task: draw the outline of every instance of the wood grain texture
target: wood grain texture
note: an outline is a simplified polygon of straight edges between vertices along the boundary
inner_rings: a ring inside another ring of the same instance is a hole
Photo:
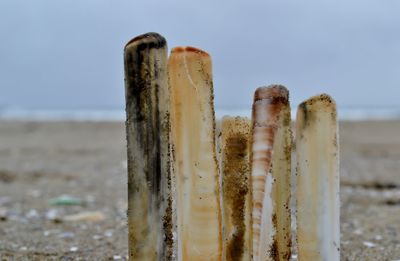
[[[167,74],[167,47],[166,40],[157,33],[148,33],[132,39],[125,47],[124,53],[125,67],[125,80],[126,110],[127,118],[126,123],[128,170],[128,217],[129,239],[129,252],[130,260],[170,260],[172,255],[172,241],[170,179],[169,134],[170,130],[169,115],[169,92]]]
[[[291,195],[290,181],[291,165],[291,150],[290,107],[288,99],[289,93],[285,87],[278,85],[271,85],[273,86],[259,88],[255,91],[252,115],[252,147],[251,158],[252,198],[253,202],[252,225],[252,246],[253,260],[257,261],[262,260],[289,260],[291,255],[291,218],[289,206]]]
[[[309,99],[299,105],[297,113],[296,131],[297,185],[297,228],[298,260],[303,261],[316,261],[320,260],[333,261],[340,260],[340,223],[339,178],[338,145],[338,129],[335,102],[327,95],[323,94]]]
[[[246,118],[224,116],[221,125],[220,147],[221,153],[220,160],[220,164],[222,183],[223,226],[223,252],[224,260],[231,261],[251,261],[251,212],[252,208],[250,188],[251,175],[249,153],[250,155],[250,120]]]
[[[222,252],[221,215],[219,197],[219,178],[215,147],[215,121],[213,99],[213,90],[211,68],[211,58],[206,52],[192,47],[177,47],[172,50],[168,64],[169,79],[171,90],[171,124],[173,151],[174,183],[176,187],[175,193],[177,216],[177,240],[178,248],[177,259],[194,261],[201,260],[221,260]]]

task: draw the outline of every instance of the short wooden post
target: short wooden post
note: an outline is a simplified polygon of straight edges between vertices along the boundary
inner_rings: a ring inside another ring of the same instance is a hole
[[[253,239],[252,244],[254,261],[265,260],[289,260],[291,255],[291,215],[290,211],[291,185],[290,178],[291,174],[291,127],[289,97],[289,92],[285,87],[278,85],[271,85],[273,86],[258,88],[256,91],[254,97],[252,121],[252,150],[251,161],[252,175],[253,213],[252,217],[253,227]]]
[[[200,260],[209,261],[221,259],[221,217],[219,197],[219,178],[215,147],[215,121],[213,99],[213,90],[211,68],[211,58],[206,52],[192,47],[177,47],[172,50],[168,64],[169,79],[171,90],[171,126],[173,150],[174,183],[176,187],[175,195],[176,199],[177,223],[178,232],[177,237],[178,250],[177,259],[195,261]]]
[[[338,129],[335,103],[330,96],[323,94],[309,99],[299,105],[297,113],[296,131],[297,167],[297,223],[298,257],[299,261],[335,261],[340,260],[340,225],[339,214],[340,210],[339,191],[338,135]]]
[[[250,187],[251,181],[250,163],[249,159],[250,149],[250,121],[246,118],[225,116],[222,120],[221,127],[220,148],[221,152],[220,161],[222,184],[223,226],[223,246],[224,260],[229,261],[251,261],[251,218],[252,204]]]
[[[129,255],[131,260],[170,260],[172,255],[172,236],[171,213],[170,178],[169,135],[169,95],[167,75],[167,47],[166,40],[157,33],[149,33],[134,38],[126,45],[124,54],[125,68],[126,116],[127,114],[126,126],[128,161],[128,217],[129,239]]]

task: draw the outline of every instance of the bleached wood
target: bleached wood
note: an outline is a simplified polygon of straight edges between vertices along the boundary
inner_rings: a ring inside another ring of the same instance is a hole
[[[338,142],[338,129],[335,103],[331,97],[323,94],[309,99],[299,105],[297,113],[296,131],[297,183],[297,227],[298,261],[335,261],[340,260],[340,222],[339,181]]]
[[[177,218],[177,259],[194,261],[201,260],[221,260],[222,255],[221,238],[221,215],[219,197],[219,178],[215,147],[215,121],[213,99],[213,91],[211,67],[211,57],[205,52],[192,47],[177,47],[172,50],[168,64],[169,79],[171,90],[171,124],[174,164],[174,176]]]

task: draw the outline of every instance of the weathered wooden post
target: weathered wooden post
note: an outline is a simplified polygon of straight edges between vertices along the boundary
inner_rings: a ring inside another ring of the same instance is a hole
[[[170,175],[169,138],[170,125],[169,120],[169,92],[167,76],[167,47],[166,40],[157,33],[148,33],[132,39],[125,47],[124,55],[125,67],[126,118],[126,124],[128,167],[128,217],[129,239],[129,255],[131,260],[170,260],[172,253],[171,202],[170,187]]]
[[[289,260],[291,255],[291,215],[290,211],[291,185],[290,178],[291,174],[291,124],[289,98],[289,92],[285,87],[278,85],[271,85],[273,86],[259,88],[255,91],[252,115],[252,152],[251,159],[253,206],[253,213],[252,217],[253,229],[253,239],[252,244],[254,261],[265,260]]]
[[[330,96],[323,94],[309,99],[299,105],[297,113],[296,133],[297,183],[297,227],[298,259],[301,261],[335,261],[340,260],[340,223],[339,174],[338,151],[338,128],[335,102]]]
[[[251,261],[251,220],[252,204],[250,187],[251,181],[250,163],[249,159],[250,149],[250,121],[246,118],[225,116],[222,120],[221,127],[220,148],[221,152],[220,159],[220,164],[222,184],[223,224],[223,252],[224,260],[229,261]]]
[[[178,231],[177,236],[177,260],[188,260],[192,261],[203,260],[211,261],[221,259],[221,217],[219,197],[219,178],[215,147],[215,121],[213,99],[213,91],[211,67],[211,58],[206,52],[192,47],[177,47],[172,50],[168,64],[169,79],[171,90],[171,126],[173,150],[174,183],[176,187],[175,194],[176,198],[177,226]]]

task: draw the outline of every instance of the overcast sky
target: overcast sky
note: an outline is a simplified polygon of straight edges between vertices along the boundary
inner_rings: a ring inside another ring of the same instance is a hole
[[[254,89],[259,86],[277,83],[285,84],[291,92],[292,107],[312,95],[323,92],[331,94],[341,106],[378,105],[400,105],[400,0],[354,0],[350,1],[296,0],[291,1],[277,0],[240,1],[224,0],[181,1],[97,0],[87,1],[79,0],[0,0],[0,105],[8,106],[51,109],[84,108],[124,108],[123,67],[123,47],[128,40],[137,35],[151,31],[158,32],[166,37],[170,48],[179,45],[192,45],[205,50],[212,54],[216,107],[246,108],[250,106]]]

